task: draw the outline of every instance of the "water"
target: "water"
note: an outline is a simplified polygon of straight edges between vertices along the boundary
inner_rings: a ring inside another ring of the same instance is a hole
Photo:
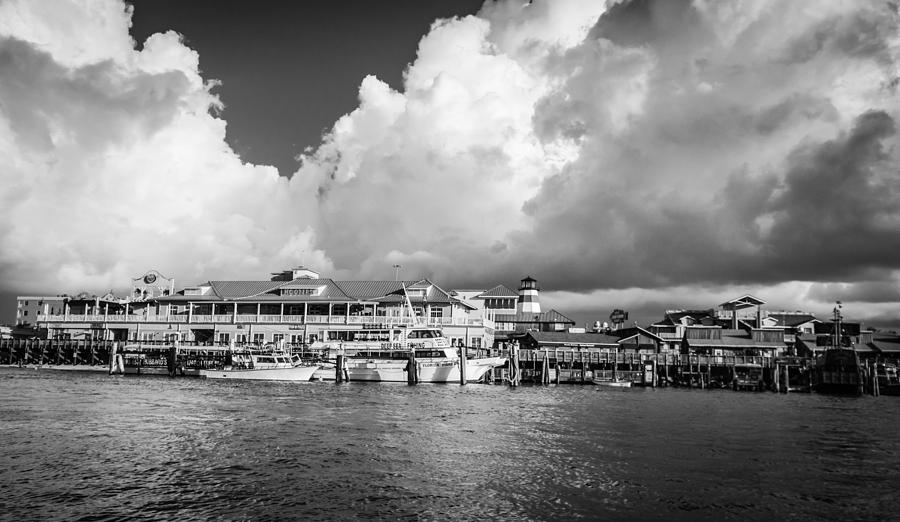
[[[852,398],[678,389],[611,389],[569,385],[540,387],[374,384],[224,382],[0,368],[0,518],[9,520],[218,519],[285,519],[538,520],[583,519],[628,520],[842,520],[900,518],[896,493],[900,480],[900,398]]]

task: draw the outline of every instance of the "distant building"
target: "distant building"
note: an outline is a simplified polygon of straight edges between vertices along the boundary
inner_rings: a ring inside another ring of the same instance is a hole
[[[17,296],[17,304],[15,325],[19,327],[36,326],[39,320],[48,315],[58,314],[63,312],[67,296]]]
[[[519,342],[520,347],[525,349],[594,352],[598,351],[605,352],[614,351],[618,353],[643,354],[652,354],[659,353],[663,343],[662,339],[646,330],[638,327],[634,327],[607,332],[563,332],[527,331],[510,335],[509,340]]]

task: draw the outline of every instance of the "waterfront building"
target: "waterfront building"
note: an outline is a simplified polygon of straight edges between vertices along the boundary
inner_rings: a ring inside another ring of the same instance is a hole
[[[490,310],[475,314],[476,307],[455,297],[427,279],[404,281],[340,281],[319,277],[319,273],[304,267],[298,267],[290,270],[274,273],[269,280],[214,280],[175,291],[170,281],[154,270],[133,279],[132,294],[126,299],[116,299],[112,296],[70,298],[61,312],[49,315],[39,322],[51,338],[62,339],[84,338],[144,342],[251,343],[259,344],[282,341],[297,345],[310,343],[320,338],[332,324],[368,329],[376,325],[418,322],[443,327],[445,335],[455,344],[478,348],[492,346],[494,334],[493,319]],[[412,316],[406,304],[407,296],[413,309]]]
[[[659,353],[664,343],[661,338],[640,327],[632,327],[617,330],[588,332],[578,331],[553,332],[543,331],[529,331],[511,334],[509,339],[518,341],[520,348],[540,350],[552,350],[582,352],[610,352],[647,355]]]
[[[18,327],[29,327],[37,325],[39,319],[43,316],[60,313],[63,310],[67,296],[17,296],[17,303],[15,325]]]
[[[776,356],[783,355],[786,350],[783,329],[732,329],[719,326],[690,326],[685,329],[684,337],[682,341],[681,352],[687,354],[701,354],[717,356]]]

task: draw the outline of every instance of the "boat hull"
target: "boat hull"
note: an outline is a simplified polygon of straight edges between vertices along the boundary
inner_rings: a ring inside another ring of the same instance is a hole
[[[290,368],[254,369],[210,370],[200,370],[199,376],[210,379],[254,380],[275,381],[310,381],[314,373],[319,369],[318,366],[299,366]]]
[[[597,380],[593,380],[594,384],[598,386],[609,387],[614,387],[625,388],[632,387],[633,382],[629,381],[615,381]]]
[[[346,368],[348,380],[352,381],[373,382],[408,382],[407,361],[401,359],[395,360],[358,360],[349,359]],[[451,383],[460,381],[460,369],[458,360],[418,360],[417,365],[418,383]],[[507,359],[500,357],[469,359],[466,365],[466,382],[477,382],[489,371],[493,368],[504,365]],[[336,370],[332,367],[318,371],[317,377],[324,380],[334,380]]]

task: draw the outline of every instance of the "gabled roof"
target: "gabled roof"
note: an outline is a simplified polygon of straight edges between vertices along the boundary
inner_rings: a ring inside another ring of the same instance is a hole
[[[473,297],[472,299],[480,299],[498,297],[518,297],[518,293],[510,289],[504,285],[500,284]]]
[[[639,326],[634,326],[613,331],[612,334],[623,341],[638,336],[643,335],[652,339],[658,342],[664,342],[664,340],[659,336]]]
[[[277,291],[281,286],[325,286],[320,295],[304,296],[299,300],[308,301],[338,300],[349,301],[354,299],[344,293],[331,279],[320,279],[298,278],[291,281],[210,281],[210,285],[214,294],[224,300],[241,300],[245,299],[262,300],[285,300]],[[193,298],[203,296],[189,296]]]
[[[738,298],[727,301],[719,305],[721,308],[729,310],[738,310],[764,304],[766,302],[749,294],[746,294]]]
[[[575,321],[568,318],[555,310],[551,310],[547,312],[535,313],[518,312],[515,314],[495,314],[495,322],[530,323],[562,323],[575,325]]]
[[[347,295],[353,298],[367,300],[385,296],[394,292],[401,291],[404,284],[407,288],[411,288],[417,281],[335,281],[335,284]]]
[[[714,310],[708,309],[706,310],[684,310],[670,311],[666,312],[665,317],[660,321],[653,324],[660,326],[672,326],[682,324],[682,319],[689,316],[692,320],[697,321],[708,318],[714,321],[715,319],[713,311]]]
[[[439,287],[428,279],[417,280],[419,281],[405,282],[394,282],[394,289],[379,296],[375,297],[370,297],[369,300],[375,301],[381,303],[403,303],[409,297],[410,302],[426,302],[434,304],[449,304],[462,302],[459,300],[451,297],[449,293]],[[427,289],[425,297],[421,296],[404,294],[404,285],[407,290]]]

